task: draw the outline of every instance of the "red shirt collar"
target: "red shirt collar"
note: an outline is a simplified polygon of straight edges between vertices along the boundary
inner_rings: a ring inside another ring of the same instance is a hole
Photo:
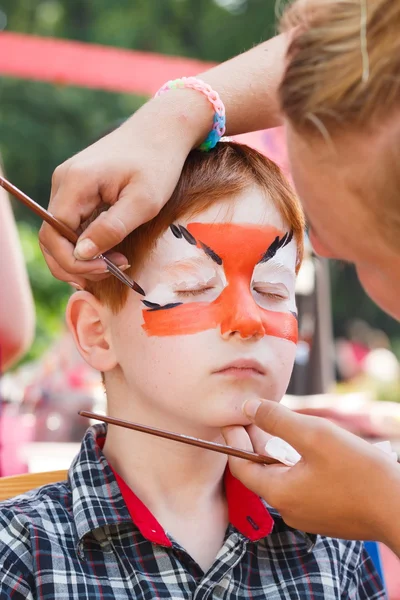
[[[231,473],[227,467],[224,478],[225,490],[228,504],[229,522],[241,533],[252,541],[258,541],[272,532],[274,521],[265,505],[258,496],[247,488],[237,479]],[[133,521],[145,538],[151,542],[163,546],[172,546],[171,541],[163,528],[143,502],[139,499],[123,479],[110,465],[117,482],[126,505]],[[99,440],[100,444],[105,440]]]

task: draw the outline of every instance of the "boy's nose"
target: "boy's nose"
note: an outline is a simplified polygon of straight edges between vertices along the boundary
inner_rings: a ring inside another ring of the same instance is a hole
[[[253,338],[258,339],[262,338],[266,334],[262,319],[260,309],[255,302],[250,293],[248,293],[246,298],[242,296],[241,301],[232,306],[224,306],[224,313],[221,322],[221,334],[224,340],[232,336],[237,336],[243,339],[249,339]]]

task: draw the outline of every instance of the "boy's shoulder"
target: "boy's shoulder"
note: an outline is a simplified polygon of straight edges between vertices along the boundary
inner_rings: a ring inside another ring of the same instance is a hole
[[[29,598],[29,583],[33,577],[34,567],[34,553],[33,549],[34,541],[41,537],[45,539],[52,535],[56,536],[61,534],[63,528],[71,528],[70,503],[70,490],[66,481],[58,483],[46,485],[10,499],[0,502],[0,565],[2,576],[0,587],[1,594],[7,590],[17,589]]]
[[[7,500],[0,502],[0,557],[4,557],[5,553],[19,544],[28,544],[33,530],[37,533],[41,528],[47,531],[55,528],[55,524],[70,522],[71,492],[67,481],[64,481],[43,486]]]
[[[58,504],[68,504],[65,499],[70,493],[69,482],[67,480],[44,485],[28,491],[22,494],[17,495],[5,500],[0,501],[0,514],[10,511],[14,511],[17,513],[28,513],[32,515],[45,509],[51,505]]]

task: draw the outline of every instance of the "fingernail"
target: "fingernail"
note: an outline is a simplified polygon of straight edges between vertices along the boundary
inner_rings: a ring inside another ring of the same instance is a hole
[[[250,419],[253,420],[255,417],[258,409],[261,404],[261,401],[256,399],[252,399],[245,402],[242,408],[243,413]]]
[[[78,291],[82,291],[83,289],[83,288],[74,282],[68,282],[70,286],[77,290]]]
[[[99,254],[98,248],[88,237],[86,239],[79,241],[75,248],[74,253],[75,258],[82,260],[92,259]]]
[[[119,267],[118,266],[119,270],[124,271],[128,270],[131,266],[130,264],[128,264],[124,265]]]

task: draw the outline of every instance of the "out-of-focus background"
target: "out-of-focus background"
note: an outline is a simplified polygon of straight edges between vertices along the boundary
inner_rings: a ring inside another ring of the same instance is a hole
[[[276,30],[276,9],[281,3],[270,0],[95,0],[0,0],[0,151],[6,177],[45,207],[48,203],[52,173],[56,166],[133,113],[166,79],[199,73],[210,63],[221,62],[272,36]],[[400,451],[400,325],[375,306],[362,289],[351,264],[319,261],[308,248],[298,284],[300,341],[295,369],[285,402],[296,410],[326,416],[371,441],[391,440],[394,448]],[[22,358],[2,375],[0,386],[0,475],[68,467],[88,423],[76,414],[78,409],[106,410],[100,378],[78,357],[64,324],[64,308],[72,288],[50,276],[38,246],[39,219],[15,200],[11,200],[35,304],[37,329],[32,345]],[[287,159],[281,130],[246,135],[242,139],[262,150],[287,170]],[[1,294],[5,293],[9,282],[1,280]]]

